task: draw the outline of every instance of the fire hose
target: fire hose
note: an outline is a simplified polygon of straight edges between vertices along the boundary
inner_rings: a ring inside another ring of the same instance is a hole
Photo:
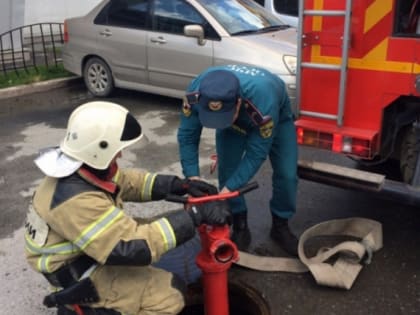
[[[299,259],[294,258],[257,256],[246,252],[239,251],[239,259],[235,263],[240,266],[255,270],[261,271],[302,273],[307,272],[311,272],[316,282],[321,285],[346,289],[350,289],[362,268],[364,264],[369,264],[372,258],[373,252],[377,251],[382,248],[383,244],[382,233],[382,225],[376,221],[364,218],[348,218],[344,219],[330,220],[318,224],[308,229],[300,236],[298,246],[298,255]],[[315,256],[308,257],[305,252],[305,243],[312,238],[320,236],[345,236],[355,240],[343,242],[331,248],[320,248]],[[213,161],[210,172],[214,172],[217,164],[217,155],[215,154],[210,157]],[[359,171],[358,176],[365,178],[366,175]],[[331,264],[331,257],[339,257]],[[339,177],[335,166],[335,178]],[[299,165],[302,170],[302,162]],[[343,177],[343,171],[339,174]],[[310,169],[306,166],[305,170]]]
[[[198,228],[201,240],[202,249],[195,260],[203,275],[204,304],[206,311],[206,315],[229,315],[228,282],[227,272],[233,263],[254,270],[272,272],[286,272],[299,273],[310,272],[318,284],[345,289],[350,289],[361,270],[364,264],[369,264],[374,252],[382,248],[382,226],[378,221],[362,218],[349,218],[325,221],[308,229],[300,236],[298,246],[298,258],[257,256],[243,251],[238,251],[236,246],[230,239],[230,228],[226,225],[221,227],[202,225]],[[202,197],[192,197],[168,196],[167,200],[192,205],[217,200],[221,200],[235,197],[258,187],[257,183],[252,183],[237,191]],[[305,244],[309,239],[321,236],[346,236],[358,240],[345,241],[331,248],[321,248],[315,256],[308,257],[305,252]],[[338,257],[332,264],[331,257]]]
[[[346,289],[350,289],[362,268],[364,264],[370,264],[373,252],[378,251],[383,246],[382,237],[382,227],[380,223],[373,220],[362,218],[348,218],[326,221],[318,224],[306,230],[299,238],[298,253],[299,259],[283,257],[265,257],[253,255],[245,252],[239,252],[239,260],[235,263],[241,266],[260,271],[278,271],[298,273],[311,272],[316,282],[321,285],[341,288]],[[312,257],[308,257],[305,252],[305,242],[312,238],[321,236],[347,236],[358,240],[346,241],[327,249],[321,248],[316,255]],[[334,256],[338,256],[334,263],[329,262],[330,258]]]

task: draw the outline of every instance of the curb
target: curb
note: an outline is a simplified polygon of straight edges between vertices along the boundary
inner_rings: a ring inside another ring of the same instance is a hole
[[[45,92],[54,89],[64,87],[71,85],[76,84],[81,80],[79,77],[71,77],[67,78],[62,78],[44,81],[30,84],[13,87],[8,88],[0,89],[0,99],[10,98],[20,96],[41,92]]]
[[[2,89],[0,89],[0,116],[19,114],[28,111],[48,110],[52,107],[56,108],[58,107],[63,108],[74,107],[93,96],[89,94],[83,83],[83,79],[79,77],[70,77],[50,80],[26,85]]]

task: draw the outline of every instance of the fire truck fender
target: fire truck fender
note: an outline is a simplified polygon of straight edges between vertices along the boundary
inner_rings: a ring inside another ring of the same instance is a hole
[[[383,244],[382,235],[382,225],[376,221],[364,218],[347,218],[322,222],[306,230],[301,236],[299,240],[298,251],[299,259],[295,258],[281,257],[267,257],[255,255],[241,251],[239,253],[239,259],[236,264],[243,267],[259,271],[303,273],[310,271],[318,285],[342,288],[349,290],[353,284],[364,264],[369,264],[372,258],[372,254],[382,248]],[[320,248],[315,256],[311,257],[306,256],[305,249],[305,244],[309,239],[321,236],[347,236],[353,239],[343,242],[331,248]],[[338,258],[331,265],[330,258],[338,254]],[[361,241],[354,241],[355,238]]]

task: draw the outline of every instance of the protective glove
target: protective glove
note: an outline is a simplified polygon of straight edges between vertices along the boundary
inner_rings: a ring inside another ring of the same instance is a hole
[[[202,224],[217,225],[223,225],[227,224],[232,225],[232,216],[228,202],[225,200],[221,201],[214,201],[193,206],[188,212],[192,218],[196,227]]]
[[[182,196],[188,193],[189,194],[195,197],[199,197],[207,195],[217,194],[218,192],[216,187],[203,181],[199,180],[180,179],[179,177],[172,175],[166,175],[159,174],[155,178],[152,190],[152,200],[160,200],[164,198],[169,194],[174,194]]]
[[[171,193],[175,194],[180,195],[188,194],[194,197],[201,197],[207,195],[213,195],[218,193],[218,189],[213,185],[201,180],[194,180],[175,178],[172,183],[171,189]]]

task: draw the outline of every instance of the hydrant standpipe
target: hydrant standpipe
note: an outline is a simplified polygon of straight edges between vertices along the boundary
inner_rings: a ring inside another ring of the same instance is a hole
[[[228,280],[228,271],[233,262],[237,261],[239,257],[237,247],[230,239],[230,229],[228,225],[220,226],[212,226],[204,224],[198,227],[202,249],[196,258],[196,262],[203,274],[202,278],[204,295],[204,307],[206,315],[229,315]],[[254,182],[232,192],[201,197],[191,197],[167,196],[166,200],[183,203],[187,205],[195,205],[217,200],[223,200],[236,197],[252,190],[258,188],[258,184]]]

